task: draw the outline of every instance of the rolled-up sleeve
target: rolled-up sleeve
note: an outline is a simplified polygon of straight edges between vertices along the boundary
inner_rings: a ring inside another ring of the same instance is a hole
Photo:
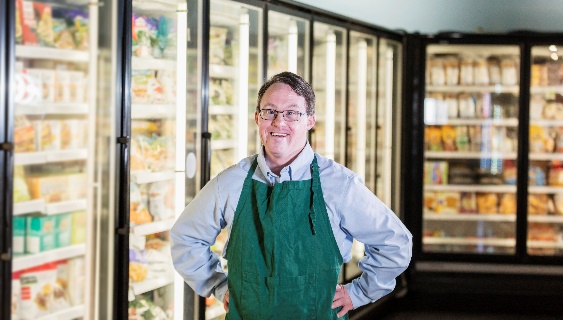
[[[359,261],[359,268],[363,271],[361,275],[346,286],[354,307],[356,308],[377,300],[389,293],[394,289],[396,282],[395,278],[401,274],[409,265],[412,253],[412,235],[393,211],[380,201],[362,182],[358,177],[348,179],[346,191],[343,195],[341,211],[341,227],[344,231],[365,245],[366,256]]]
[[[224,210],[221,204],[220,193],[218,189],[218,176],[210,181],[186,207],[174,225],[171,230],[171,250],[174,267],[187,283],[198,295],[209,297],[212,293],[221,301],[227,288],[227,275],[222,269],[220,259],[211,249],[219,232],[225,227]]]

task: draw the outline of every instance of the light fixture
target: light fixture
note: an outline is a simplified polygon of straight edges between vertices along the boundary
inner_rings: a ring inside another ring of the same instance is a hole
[[[557,52],[557,46],[555,45],[550,45],[549,48],[549,50],[553,52]]]
[[[558,60],[558,56],[557,53],[553,52],[551,55],[552,60],[556,61]]]

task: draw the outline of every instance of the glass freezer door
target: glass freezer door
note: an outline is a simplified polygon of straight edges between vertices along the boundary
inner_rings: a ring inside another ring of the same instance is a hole
[[[527,251],[529,255],[539,255],[546,256],[563,255],[563,61],[563,43],[532,47],[530,102],[529,153],[528,221]]]
[[[427,49],[426,92],[424,107],[425,139],[423,237],[423,252],[429,252],[511,255],[515,253],[516,197],[519,99],[519,76],[520,52],[517,45],[429,45]]]
[[[188,69],[188,24],[187,3],[181,0],[144,1],[134,0],[132,5],[131,114],[130,201],[129,270],[129,316],[140,316],[147,310],[160,319],[182,318],[184,305],[183,296],[184,282],[174,270],[170,252],[170,229],[186,203],[187,188],[193,185],[188,178],[193,178],[196,172],[194,148],[193,128],[197,128],[197,119],[194,101],[187,102],[187,94],[191,89],[187,87],[188,72],[195,72]]]
[[[346,166],[356,173],[370,190],[375,193],[376,163],[376,70],[377,60],[376,37],[351,30],[350,35],[349,66],[349,103],[348,107],[349,129],[347,154],[348,158]],[[355,240],[352,247],[352,260],[347,263],[345,275],[346,279],[351,279],[360,274],[358,262],[364,255],[364,246]]]
[[[341,28],[318,22],[314,22],[313,75],[312,85],[314,89],[316,98],[315,110],[316,120],[315,126],[311,131],[310,143],[315,151],[343,165],[345,160],[346,110],[346,34],[346,30]]]
[[[269,78],[278,73],[285,71],[289,71],[295,73],[308,80],[309,70],[309,62],[308,58],[309,46],[309,21],[304,19],[273,11],[268,11],[268,21],[267,76]]]
[[[93,212],[94,148],[96,101],[98,1],[29,1],[15,0],[16,12],[9,13],[15,17],[15,47],[16,61],[12,85],[14,108],[14,141],[15,161],[13,181],[13,246],[11,319],[38,319],[45,316],[70,319],[88,317],[94,308],[93,294],[95,257],[94,246],[94,229],[96,218]]]

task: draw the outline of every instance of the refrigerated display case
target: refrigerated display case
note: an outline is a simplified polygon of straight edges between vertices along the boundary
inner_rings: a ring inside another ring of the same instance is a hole
[[[534,256],[563,256],[563,210],[562,206],[563,192],[563,89],[563,42],[531,46],[530,83],[529,122],[529,177],[527,219],[528,224],[527,237],[527,254]]]
[[[187,2],[180,0],[144,1],[136,0],[132,2],[131,83],[131,131],[129,209],[130,228],[129,241],[129,316],[140,316],[149,308],[152,314],[164,319],[181,318],[184,304],[183,298],[184,280],[174,271],[170,250],[169,230],[186,204],[186,182],[187,149],[188,127],[196,127],[197,115],[187,100],[187,73],[195,70],[188,70],[188,57],[187,53],[188,29]]]
[[[514,254],[516,242],[516,189],[518,158],[519,73],[520,49],[517,45],[437,45],[428,45],[427,50],[426,96],[424,106],[425,140],[424,161],[424,175],[423,252],[457,252],[481,254]]]
[[[318,21],[313,21],[314,38],[312,52],[313,56],[312,61],[313,76],[311,81],[316,97],[315,109],[316,121],[315,126],[311,130],[310,141],[311,145],[316,152],[336,161],[341,164],[345,164],[346,112],[346,62],[347,34],[346,29]]]
[[[98,2],[84,1],[17,1],[11,14],[14,18],[15,63],[11,81],[13,109],[8,106],[9,118],[13,116],[14,160],[12,187],[13,192],[12,221],[12,282],[11,317],[21,319],[37,319],[41,317],[78,318],[89,316],[93,310],[94,302],[91,295],[94,286],[95,244],[94,230],[96,217],[93,210],[95,153],[96,111]]]
[[[310,29],[309,27],[310,21],[296,15],[292,15],[271,10],[268,10],[268,26],[267,61],[267,79],[278,73],[285,71],[289,71],[297,74],[305,79],[309,79],[309,45]]]

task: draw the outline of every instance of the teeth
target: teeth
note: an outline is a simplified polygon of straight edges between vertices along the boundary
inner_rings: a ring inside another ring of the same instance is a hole
[[[271,135],[274,136],[284,137],[288,135],[287,134],[275,133],[272,132]]]

